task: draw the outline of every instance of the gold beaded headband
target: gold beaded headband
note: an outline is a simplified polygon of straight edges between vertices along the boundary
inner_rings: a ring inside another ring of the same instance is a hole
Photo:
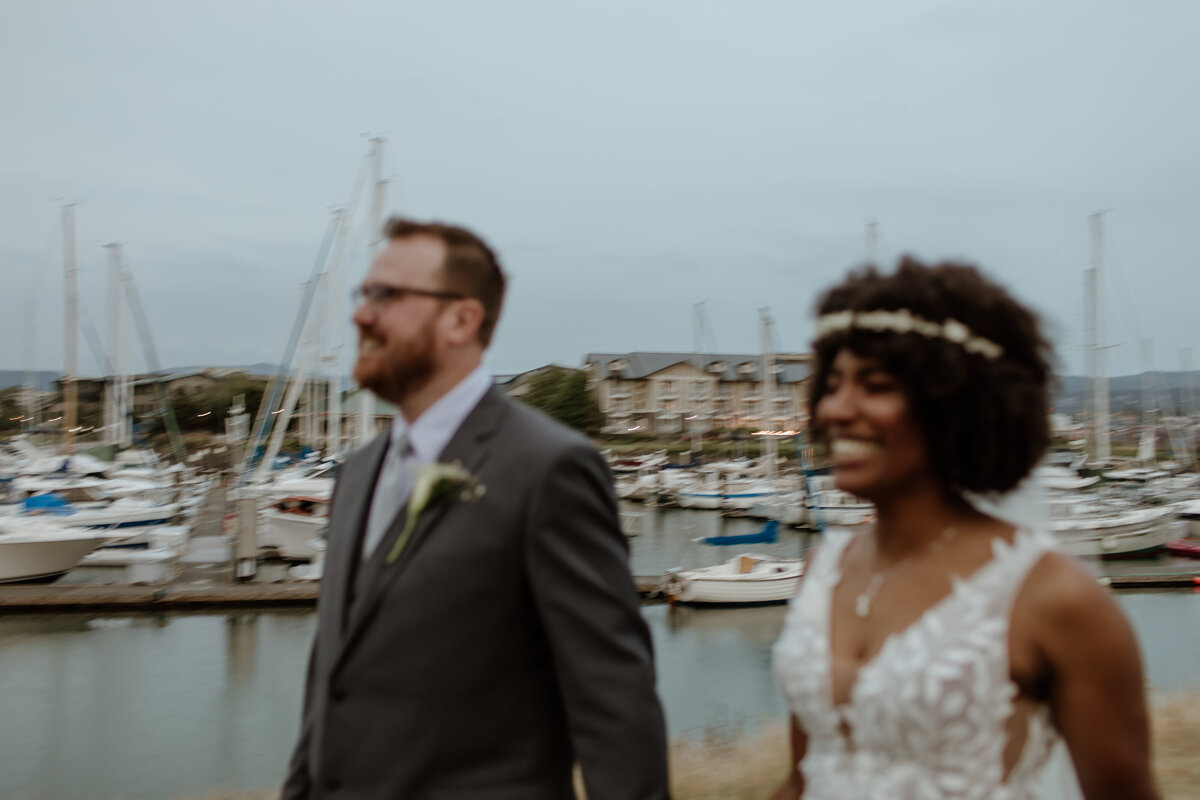
[[[967,326],[953,319],[940,323],[931,321],[916,315],[905,309],[895,310],[852,311],[848,310],[829,313],[817,318],[817,340],[833,334],[854,329],[861,329],[875,332],[914,333],[930,338],[940,338],[960,345],[966,350],[989,359],[997,359],[1003,355],[1003,348],[990,340],[974,335]]]

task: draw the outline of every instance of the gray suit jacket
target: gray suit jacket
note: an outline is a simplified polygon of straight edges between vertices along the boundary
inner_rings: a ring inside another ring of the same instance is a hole
[[[651,645],[631,577],[607,467],[586,439],[492,389],[470,414],[438,460],[461,462],[487,489],[476,502],[447,499],[425,511],[398,562],[387,566],[382,560],[401,529],[402,511],[370,559],[360,564],[361,535],[387,442],[386,432],[345,461],[333,497],[316,637],[309,664],[301,732],[283,789],[283,800],[334,798],[429,800],[562,800],[573,797],[570,774],[573,761],[581,762],[589,800],[655,800],[668,797],[664,722],[656,693]]]

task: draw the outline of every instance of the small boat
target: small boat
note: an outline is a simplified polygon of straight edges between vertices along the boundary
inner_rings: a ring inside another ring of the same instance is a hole
[[[825,524],[835,527],[853,527],[873,520],[875,516],[875,508],[873,504],[847,492],[834,488],[822,490],[816,493],[817,501],[812,512],[822,514]]]
[[[273,503],[259,515],[258,541],[260,549],[273,551],[281,558],[289,560],[310,561],[317,555],[311,542],[320,536],[328,524],[329,498],[316,496],[301,496],[285,497]]]
[[[0,519],[0,583],[36,582],[47,583],[54,581],[79,564],[82,559],[112,537],[87,528],[70,527],[48,519],[29,519],[9,517]]]
[[[670,573],[664,591],[671,603],[725,605],[755,605],[785,603],[796,593],[804,568],[804,560],[799,558],[781,558],[752,554],[741,554],[717,565],[689,570],[677,570]]]
[[[1200,558],[1200,539],[1188,538],[1168,542],[1164,547],[1165,550],[1174,555],[1195,558]]]

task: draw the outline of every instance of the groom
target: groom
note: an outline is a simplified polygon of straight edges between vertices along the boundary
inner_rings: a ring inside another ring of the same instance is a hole
[[[496,391],[481,361],[499,316],[506,280],[486,243],[463,228],[393,219],[386,226],[388,243],[367,272],[353,318],[360,336],[354,379],[399,409],[392,427],[344,462],[332,500],[318,626],[308,670],[301,731],[283,790],[284,800],[348,797],[413,800],[562,800],[573,797],[571,766],[579,762],[589,800],[648,800],[668,797],[664,724],[655,688],[651,646],[635,593],[606,466],[585,438]],[[431,482],[431,465],[458,462],[460,473]]]

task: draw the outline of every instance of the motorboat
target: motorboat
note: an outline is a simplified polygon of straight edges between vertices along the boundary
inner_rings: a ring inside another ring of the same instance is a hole
[[[52,582],[79,564],[83,558],[110,539],[111,535],[90,529],[68,526],[47,518],[2,517],[0,521],[0,583],[29,582]]]
[[[726,605],[757,605],[787,602],[797,591],[804,568],[804,560],[799,558],[784,558],[753,554],[740,554],[720,564],[695,569],[671,571],[664,588],[664,593],[672,603]]]
[[[311,561],[317,554],[312,543],[315,538],[319,540],[328,524],[329,498],[318,496],[295,495],[279,499],[258,514],[258,536],[259,550],[268,551],[280,558],[288,560]]]

